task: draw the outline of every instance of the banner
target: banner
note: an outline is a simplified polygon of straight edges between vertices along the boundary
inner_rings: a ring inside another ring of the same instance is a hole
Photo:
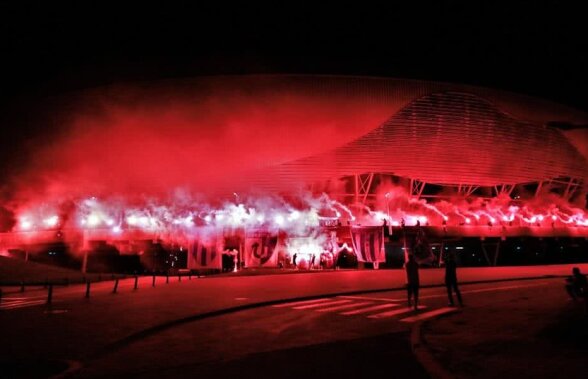
[[[222,246],[218,246],[217,239],[215,238],[205,240],[197,240],[192,242],[189,249],[187,269],[200,269],[204,268],[209,269],[222,269]]]
[[[351,227],[351,236],[354,250],[359,262],[385,262],[384,239],[382,226],[376,226],[374,227]]]
[[[272,235],[266,231],[258,231],[254,232],[251,232],[246,235],[245,242],[245,263],[246,267],[260,267],[264,266],[269,267],[276,267],[278,255],[276,252],[276,247],[278,243],[278,239],[277,235]]]

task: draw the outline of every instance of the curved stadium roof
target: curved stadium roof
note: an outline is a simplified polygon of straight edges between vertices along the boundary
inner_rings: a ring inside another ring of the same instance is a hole
[[[561,120],[582,122],[582,113],[552,103],[502,92],[458,85],[383,80],[375,84],[376,96],[389,97],[376,89],[388,86],[406,90],[400,92],[407,98],[414,97],[402,106],[391,106],[390,118],[380,125],[375,125],[371,131],[332,150],[263,169],[251,176],[250,181],[256,188],[277,189],[370,172],[390,174],[442,185],[466,185],[487,186],[528,183],[561,178],[575,178],[584,181],[588,176],[588,165],[585,157],[581,155],[560,129],[548,126],[548,121]]]

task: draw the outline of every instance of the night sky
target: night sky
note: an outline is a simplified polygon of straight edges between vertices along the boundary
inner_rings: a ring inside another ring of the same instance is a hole
[[[298,2],[293,6],[256,6],[249,2],[245,6],[153,7],[140,3],[135,6],[107,6],[100,2],[86,2],[82,5],[12,5],[4,3],[0,6],[0,38],[2,49],[0,139],[0,172],[5,174],[21,164],[24,145],[32,138],[51,135],[55,126],[48,120],[39,120],[48,99],[80,90],[109,84],[215,74],[268,73],[299,73],[383,76],[457,82],[499,88],[551,99],[588,111],[587,70],[588,43],[583,11],[556,1],[537,3],[530,1],[500,6],[493,2],[465,6],[452,1],[433,6],[343,7],[341,2],[319,7]]]

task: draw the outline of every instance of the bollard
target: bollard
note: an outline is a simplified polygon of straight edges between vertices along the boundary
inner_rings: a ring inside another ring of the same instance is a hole
[[[138,288],[138,277],[139,276],[135,275],[134,280],[134,290],[137,290]]]
[[[155,287],[156,277],[157,276],[153,275],[152,280],[152,287]]]
[[[47,305],[51,305],[52,301],[53,291],[53,284],[49,284],[48,289],[47,301]]]
[[[48,283],[48,279],[47,277],[44,284],[44,288],[47,288],[49,284]]]
[[[117,293],[118,283],[119,285],[119,279],[117,279],[119,278],[115,279],[114,287],[113,289],[113,293]]]
[[[21,285],[20,292],[24,292],[25,290],[25,285],[24,281],[21,281]]]
[[[90,290],[91,282],[87,281],[89,282],[86,282],[86,289],[85,298],[89,298],[90,296]]]
[[[166,284],[169,284],[169,274],[166,274]]]
[[[182,280],[181,275],[178,275],[178,281],[181,282]]]

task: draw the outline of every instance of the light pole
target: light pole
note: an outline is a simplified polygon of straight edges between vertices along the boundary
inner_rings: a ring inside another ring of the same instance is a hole
[[[391,222],[390,217],[389,202],[390,198],[390,194],[388,191],[385,195],[386,201],[387,211],[388,221]]]

